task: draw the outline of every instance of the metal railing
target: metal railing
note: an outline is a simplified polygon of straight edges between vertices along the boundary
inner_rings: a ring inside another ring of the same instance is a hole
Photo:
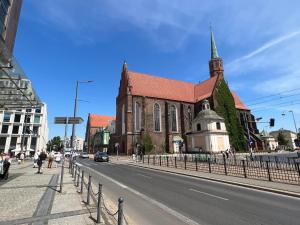
[[[179,156],[163,155],[145,155],[137,162],[145,164],[158,166],[174,168],[193,171],[198,171],[216,174],[220,174],[230,176],[242,177],[246,178],[262,180],[292,184],[300,185],[300,162],[296,160],[286,162],[277,160],[269,161],[258,160],[246,158],[240,159],[233,156],[227,157],[224,155],[220,157],[210,157],[209,155],[200,157],[183,154]]]
[[[118,198],[118,209],[113,213],[107,206],[105,202],[104,196],[102,192],[102,186],[101,182],[97,183],[98,187],[98,191],[96,193],[93,189],[92,180],[98,180],[91,175],[91,169],[85,166],[76,164],[76,161],[71,161],[70,159],[69,166],[69,172],[74,179],[74,183],[76,187],[80,188],[79,193],[83,195],[85,186],[87,194],[86,199],[86,204],[91,206],[91,197],[96,205],[96,220],[95,218],[96,223],[102,223],[101,219],[102,211],[103,210],[117,222],[117,225],[123,225],[125,220],[125,224],[128,225],[128,222],[125,216],[123,211],[124,199],[121,197]],[[86,176],[88,178],[86,183],[85,180]]]

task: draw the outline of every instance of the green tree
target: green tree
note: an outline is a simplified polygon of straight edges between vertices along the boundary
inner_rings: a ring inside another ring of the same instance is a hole
[[[149,133],[145,133],[142,137],[141,142],[142,147],[144,147],[145,151],[146,154],[151,152],[152,151],[154,147],[151,137]]]
[[[47,151],[54,150],[58,151],[59,150],[63,147],[63,142],[60,137],[61,136],[56,136],[54,137],[50,140],[48,141],[47,146]]]
[[[230,143],[237,151],[245,150],[246,148],[246,139],[244,134],[243,129],[239,122],[237,117],[237,113],[234,100],[230,90],[227,84],[224,80],[225,79],[221,79],[217,81],[215,92],[215,99],[217,103],[215,109],[215,110],[219,115],[225,119],[225,123],[227,131],[228,131]]]
[[[278,144],[283,146],[287,146],[288,145],[288,141],[285,137],[282,131],[281,130],[278,134],[277,141],[278,139]]]

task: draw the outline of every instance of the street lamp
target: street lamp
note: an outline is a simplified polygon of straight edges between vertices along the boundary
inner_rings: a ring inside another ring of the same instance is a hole
[[[78,89],[79,83],[90,83],[94,82],[91,80],[83,81],[78,81],[77,79],[76,84],[75,100],[74,107],[74,113],[73,117],[75,118],[77,115],[77,109],[78,93]],[[73,124],[72,127],[72,133],[70,142],[71,146],[69,147],[73,148],[74,145],[73,140],[74,142],[75,132],[75,124]]]
[[[295,119],[293,110],[289,110],[288,112],[292,113],[293,120],[295,128],[296,133],[297,135],[298,131]],[[282,115],[283,116],[287,115],[283,112]]]

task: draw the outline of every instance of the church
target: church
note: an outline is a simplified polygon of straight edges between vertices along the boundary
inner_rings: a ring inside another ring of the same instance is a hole
[[[216,107],[215,93],[217,81],[224,78],[223,60],[219,57],[213,33],[211,31],[211,58],[209,62],[209,79],[197,84],[154,76],[129,70],[126,61],[123,65],[122,69],[118,95],[116,99],[116,132],[113,138],[115,142],[119,145],[119,153],[130,155],[146,133],[150,135],[156,153],[172,153],[177,152],[178,142],[182,142],[186,152],[191,152],[188,146],[188,134],[192,132],[193,121],[202,109],[203,101],[208,101],[212,110]],[[235,107],[238,121],[243,129],[245,139],[253,148],[260,149],[262,144],[256,125],[255,119],[250,110],[241,100],[235,92],[231,92]]]

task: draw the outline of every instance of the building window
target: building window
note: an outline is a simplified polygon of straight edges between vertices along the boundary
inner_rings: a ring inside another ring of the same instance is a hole
[[[10,1],[8,0],[4,0],[0,1],[0,28],[0,33],[2,34],[5,29],[5,19],[7,15],[9,6],[10,6]]]
[[[11,113],[9,113],[5,112],[4,115],[3,123],[4,122],[10,122]]]
[[[35,111],[35,113],[41,113],[41,108],[36,108]]]
[[[135,131],[140,131],[141,127],[141,108],[139,103],[137,101],[135,104]]]
[[[177,110],[175,106],[173,105],[172,104],[170,112],[171,120],[171,131],[176,132],[177,130]]]
[[[11,137],[10,145],[10,149],[15,149],[16,147],[17,141],[17,137]]]
[[[32,134],[33,133],[34,134],[38,134],[39,128],[39,126],[33,126]]]
[[[24,122],[25,123],[30,123],[31,119],[31,116],[29,115],[25,115]]]
[[[30,127],[28,126],[24,126],[23,129],[23,133],[28,134],[30,134]]]
[[[125,106],[123,103],[122,108],[122,134],[126,133],[125,132]]]
[[[21,118],[21,115],[19,114],[15,114],[14,122],[20,122]]]
[[[35,115],[34,119],[34,123],[40,123],[40,116],[39,115]]]
[[[9,125],[2,125],[1,133],[3,134],[7,134],[8,133]]]
[[[8,138],[4,137],[0,137],[0,152],[3,152],[5,149],[6,139]]]
[[[12,134],[18,134],[19,132],[19,126],[13,126]]]
[[[221,130],[221,126],[220,122],[216,122],[216,126],[217,130]]]
[[[199,122],[197,125],[197,131],[201,131],[201,124]]]
[[[31,149],[35,150],[36,148],[37,142],[37,138],[36,137],[32,137],[31,139],[30,148]]]
[[[161,114],[160,105],[157,103],[155,103],[154,106],[154,130],[157,131],[161,131]]]
[[[22,144],[24,139],[24,147],[26,148],[28,141],[28,137],[25,137],[25,140],[22,136],[21,142]]]
[[[190,105],[188,108],[188,125],[189,129],[192,129],[192,113]]]

